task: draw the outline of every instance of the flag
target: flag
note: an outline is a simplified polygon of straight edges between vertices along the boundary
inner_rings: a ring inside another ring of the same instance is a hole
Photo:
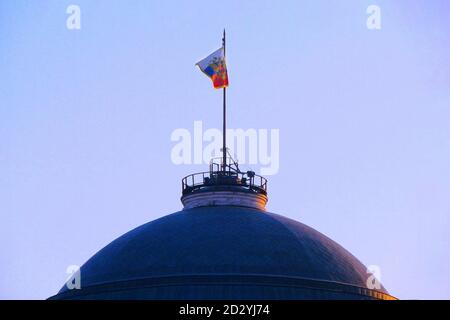
[[[228,87],[228,78],[226,65],[224,52],[224,48],[222,47],[204,59],[200,61],[196,64],[200,69],[205,74],[212,79],[213,85],[215,89],[218,89]]]

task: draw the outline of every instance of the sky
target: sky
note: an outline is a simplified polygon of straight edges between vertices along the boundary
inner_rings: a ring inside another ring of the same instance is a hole
[[[175,144],[170,135],[182,127],[193,133],[194,121],[202,121],[204,128],[221,128],[222,96],[194,64],[220,47],[223,27],[227,30],[227,61],[230,85],[227,92],[228,128],[279,130],[279,171],[269,177],[269,210],[300,221],[331,237],[367,265],[379,265],[382,283],[392,295],[402,299],[450,299],[450,4],[447,0],[260,1],[174,1],[0,0],[0,299],[44,299],[57,293],[66,280],[69,265],[81,265],[106,244],[134,227],[182,209],[180,201],[181,178],[191,173],[208,170],[205,164],[175,164],[170,156]],[[66,8],[73,4],[80,6],[81,29],[68,29]],[[381,15],[381,29],[367,28],[369,5],[378,5]],[[249,167],[259,172],[259,165]]]

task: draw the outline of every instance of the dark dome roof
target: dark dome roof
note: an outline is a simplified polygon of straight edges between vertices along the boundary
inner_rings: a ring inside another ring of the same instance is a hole
[[[90,299],[107,298],[132,299],[136,298],[161,299],[226,299],[230,298],[245,299],[316,299],[356,299],[391,298],[383,287],[377,291],[366,289],[368,275],[363,264],[338,244],[310,227],[286,217],[256,209],[236,206],[209,206],[182,210],[145,224],[123,235],[102,249],[81,267],[81,290],[68,290],[65,285],[54,299],[86,298]]]

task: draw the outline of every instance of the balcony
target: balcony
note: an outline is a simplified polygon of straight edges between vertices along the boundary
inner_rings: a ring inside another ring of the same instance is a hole
[[[182,194],[183,196],[203,189],[218,186],[237,186],[260,194],[267,195],[267,181],[264,177],[257,175],[252,171],[242,172],[240,171],[237,163],[230,157],[228,157],[225,166],[220,158],[212,159],[210,163],[210,171],[195,173],[187,176],[182,179]]]

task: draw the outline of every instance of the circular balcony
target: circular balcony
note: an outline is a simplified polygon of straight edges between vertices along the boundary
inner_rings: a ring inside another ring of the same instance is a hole
[[[224,167],[222,164],[211,161],[210,166],[210,171],[195,173],[187,176],[182,179],[182,195],[184,196],[207,188],[223,186],[224,187],[233,186],[248,190],[258,194],[267,195],[267,180],[263,177],[256,174],[252,171],[241,172],[236,162],[228,162]]]

